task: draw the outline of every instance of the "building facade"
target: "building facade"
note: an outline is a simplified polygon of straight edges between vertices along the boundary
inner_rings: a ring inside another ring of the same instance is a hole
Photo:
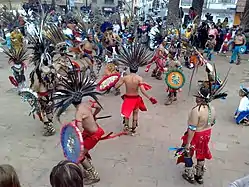
[[[209,13],[213,16],[213,21],[216,22],[217,22],[219,18],[221,21],[226,17],[228,18],[230,26],[231,24],[232,26],[234,19],[234,17],[236,13],[236,8],[237,0],[205,0],[204,2],[202,15],[201,18],[203,20],[207,19],[206,18],[205,16],[208,12]],[[186,14],[188,14],[188,11],[192,4],[192,0],[181,0],[181,2],[180,4]]]

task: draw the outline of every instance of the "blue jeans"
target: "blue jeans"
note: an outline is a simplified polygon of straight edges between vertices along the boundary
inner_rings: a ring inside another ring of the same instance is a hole
[[[210,60],[211,62],[212,58],[213,55],[211,54],[213,53],[213,49],[207,48],[204,50],[204,53],[207,53],[207,57],[209,61]]]
[[[232,49],[232,54],[231,58],[230,63],[236,62],[237,59],[238,61],[239,64],[240,58],[241,50],[240,52],[241,47],[243,47],[242,48],[246,46],[241,46],[241,45],[239,46],[235,46],[233,50]]]

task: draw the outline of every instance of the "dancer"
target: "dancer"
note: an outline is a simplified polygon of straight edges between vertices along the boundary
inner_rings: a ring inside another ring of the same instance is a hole
[[[53,124],[53,115],[54,103],[52,97],[56,84],[57,74],[55,69],[53,65],[52,59],[53,53],[55,48],[47,44],[50,43],[53,45],[53,41],[47,40],[50,38],[45,39],[44,35],[41,33],[44,33],[42,28],[38,36],[30,36],[29,40],[31,45],[30,49],[33,49],[33,57],[31,61],[35,67],[30,74],[30,79],[31,83],[30,88],[38,94],[38,99],[40,106],[41,112],[39,116],[40,120],[44,123],[44,129],[43,136],[49,136],[54,135],[56,131]]]
[[[156,79],[161,80],[162,80],[162,74],[163,74],[166,63],[168,52],[165,48],[167,41],[165,40],[163,40],[159,46],[155,54],[147,66],[145,71],[148,72],[153,62],[157,63],[155,68],[152,72],[151,78],[152,77],[156,77]]]
[[[87,40],[84,40],[79,46],[79,48],[83,56],[82,56],[84,60],[88,66],[88,67],[90,70],[91,76],[96,77],[96,76],[93,69],[94,61],[94,54],[96,54],[95,49],[96,51],[96,47],[93,40],[93,36],[91,32],[89,32],[87,36]]]
[[[216,121],[216,115],[214,107],[210,104],[213,100],[222,98],[223,99],[228,95],[225,92],[221,93],[221,92],[225,85],[227,81],[228,71],[227,75],[220,88],[217,89],[211,86],[211,81],[208,88],[201,87],[196,95],[195,94],[196,100],[196,105],[191,111],[188,120],[188,126],[187,131],[182,138],[183,142],[182,146],[185,150],[181,156],[178,159],[177,163],[184,162],[185,164],[185,171],[182,176],[186,180],[191,183],[195,183],[195,181],[200,184],[203,184],[204,167],[205,159],[211,159],[212,155],[209,149],[208,145],[211,136],[212,128]],[[192,156],[193,157],[194,152],[197,160],[197,164],[195,167],[197,172],[194,172]]]
[[[26,86],[25,82],[26,80],[24,72],[26,66],[24,61],[28,59],[27,52],[27,48],[23,46],[23,47],[18,50],[16,48],[12,48],[7,51],[7,50],[3,48],[6,55],[8,55],[9,59],[9,64],[11,65],[11,69],[13,73],[14,79],[12,78],[14,82],[12,82],[18,89],[18,93],[20,93],[20,90]]]
[[[84,142],[84,149],[82,152],[82,160],[80,163],[86,171],[87,175],[84,181],[84,184],[89,185],[98,182],[100,179],[96,170],[90,161],[91,159],[89,151],[95,147],[97,143],[101,140],[104,134],[104,130],[96,123],[96,115],[100,112],[102,107],[99,102],[97,96],[102,93],[95,91],[96,87],[95,80],[92,76],[91,79],[84,70],[79,73],[76,71],[71,72],[67,78],[63,78],[58,84],[58,88],[55,93],[53,99],[58,102],[55,104],[55,108],[58,112],[57,113],[57,117],[60,122],[60,115],[71,105],[74,105],[76,109],[75,118],[75,123],[77,127],[81,130]],[[87,96],[92,97],[94,101],[88,100],[83,101]],[[91,110],[94,109],[94,111]]]
[[[118,43],[120,43],[122,41],[120,37],[114,33],[113,32],[113,26],[112,24],[108,22],[104,22],[101,26],[101,30],[104,34],[103,38],[102,39],[102,43],[105,48],[106,48],[108,57],[110,58],[113,54],[115,52],[118,54],[119,54]],[[115,48],[115,51],[114,50]]]
[[[168,55],[169,59],[169,64],[167,66],[166,77],[167,81],[169,79],[174,80],[175,77],[176,82],[177,81],[180,81],[178,82],[183,84],[180,86],[183,86],[184,82],[183,78],[184,79],[185,79],[183,73],[181,69],[182,68],[181,63],[177,60],[175,60],[173,55],[171,54]],[[178,88],[170,87],[169,82],[166,82],[168,86],[167,91],[168,93],[168,97],[165,103],[163,104],[168,105],[170,105],[174,102],[172,101],[177,101],[177,94],[180,90],[180,88]],[[169,77],[172,72],[178,72],[174,75],[173,74],[171,78]],[[178,76],[180,75],[181,77]],[[174,78],[172,77],[174,76]]]
[[[151,57],[150,52],[139,44],[133,44],[130,49],[125,49],[127,48],[122,47],[123,49],[120,53],[119,61],[124,64],[128,66],[130,70],[130,74],[120,78],[119,82],[115,86],[115,88],[120,88],[124,83],[126,87],[126,93],[122,97],[124,101],[123,102],[121,110],[121,114],[123,118],[124,131],[128,131],[133,134],[137,131],[135,131],[138,125],[138,113],[139,109],[142,111],[148,111],[144,103],[142,98],[139,94],[139,89],[146,98],[150,100],[152,104],[156,104],[157,102],[155,98],[149,96],[145,91],[152,88],[144,82],[142,77],[136,74],[138,71],[139,66],[143,66],[147,64],[148,61]],[[133,120],[131,129],[129,126],[129,119],[132,112],[133,114]]]
[[[240,125],[238,124],[243,124],[248,126],[249,124],[249,97],[248,99],[249,95],[249,90],[247,88],[243,87],[241,87],[239,93],[239,95],[241,98],[239,105],[235,113],[235,114],[234,118],[237,124]]]

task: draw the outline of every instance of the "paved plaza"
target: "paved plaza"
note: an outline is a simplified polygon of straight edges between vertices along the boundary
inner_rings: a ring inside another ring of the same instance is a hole
[[[148,108],[148,112],[140,113],[138,133],[135,137],[125,136],[114,139],[101,141],[91,153],[93,158],[93,162],[101,177],[101,181],[97,184],[92,186],[101,187],[184,187],[193,186],[184,181],[181,176],[183,165],[176,166],[176,161],[173,156],[173,152],[168,152],[169,146],[179,146],[181,143],[180,138],[186,129],[188,113],[195,103],[192,95],[194,94],[197,80],[206,78],[204,68],[200,68],[193,82],[191,93],[188,96],[188,88],[189,84],[190,70],[184,68],[184,72],[187,80],[182,92],[179,95],[178,101],[170,106],[165,106],[164,101],[166,97],[164,81],[159,81],[152,78],[141,69],[140,73],[148,83],[152,85],[152,91],[149,93],[158,99],[158,105],[152,105],[147,99],[145,102]],[[55,122],[57,131],[56,135],[51,137],[42,137],[43,124],[29,116],[29,107],[27,103],[23,103],[18,95],[11,90],[12,86],[9,82],[8,77],[11,72],[4,54],[0,52],[0,150],[0,158],[1,164],[7,163],[13,165],[16,169],[23,187],[45,187],[49,186],[49,175],[52,167],[60,161],[64,159],[60,145],[60,130],[61,126],[57,121]],[[239,91],[240,81],[245,75],[242,74],[245,69],[249,67],[248,56],[244,55],[242,63],[240,66],[228,64],[229,58],[225,56],[215,56],[216,65],[222,79],[229,67],[232,67],[228,82],[225,88],[229,95],[226,101],[214,101],[213,104],[216,108],[217,112],[217,123],[214,128],[210,145],[213,156],[213,160],[206,162],[207,171],[205,173],[204,187],[227,187],[230,182],[249,173],[249,127],[237,126],[233,120],[233,114],[239,102],[238,89]],[[112,118],[97,121],[105,129],[106,133],[111,132],[120,132],[122,128],[120,113],[120,106],[122,101],[119,96],[108,95],[100,98],[104,108],[100,115],[112,115]],[[72,120],[74,116],[74,108],[70,108],[62,117],[62,121],[66,122]]]

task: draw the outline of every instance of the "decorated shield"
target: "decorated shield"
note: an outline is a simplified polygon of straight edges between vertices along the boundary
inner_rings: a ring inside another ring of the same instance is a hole
[[[81,160],[81,152],[83,149],[84,148],[83,143],[83,138],[81,133],[77,126],[76,126],[74,121],[64,125],[61,130],[61,144],[65,158],[66,158],[70,161],[75,163],[79,163]]]
[[[15,85],[13,86],[18,87],[18,83],[14,77],[13,76],[9,76],[9,79],[12,85]]]
[[[246,51],[246,46],[240,46],[239,51],[240,54],[244,54]]]
[[[112,74],[108,76],[103,77],[100,81],[97,86],[97,90],[100,91],[105,91],[113,87],[119,80],[121,76],[120,73],[115,73],[113,74]]]
[[[185,82],[185,77],[182,71],[178,69],[175,69],[171,70],[167,72],[165,77],[165,81],[169,88],[170,87],[172,89],[178,89],[182,88]]]

